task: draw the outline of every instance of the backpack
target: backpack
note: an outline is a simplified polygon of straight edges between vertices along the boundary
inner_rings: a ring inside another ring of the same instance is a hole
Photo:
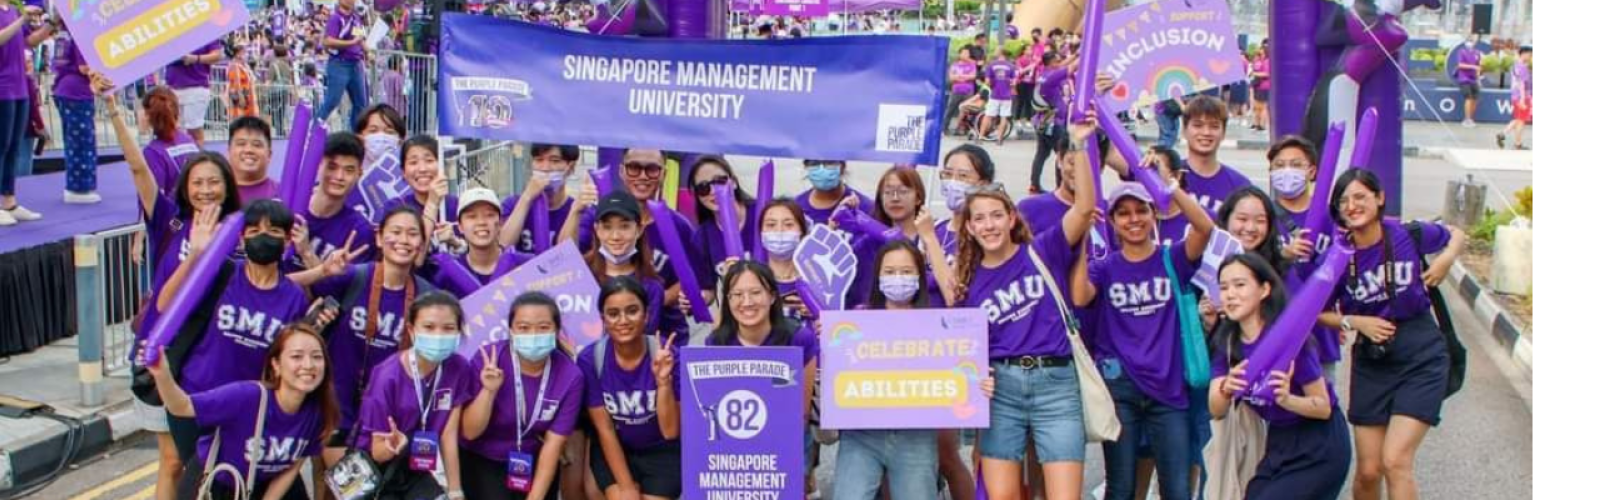
[[[603,378],[605,363],[610,337],[607,335],[592,344],[595,351],[594,362],[594,369],[598,380]],[[646,335],[647,341],[647,345],[646,362],[654,360],[654,356],[660,350],[660,340],[657,336],[651,335]]]
[[[1444,296],[1437,286],[1426,287],[1431,304],[1434,317],[1444,337],[1450,364],[1447,377],[1446,398],[1455,394],[1464,386],[1468,354],[1456,331]],[[1404,225],[1415,247],[1419,247],[1422,240],[1422,225],[1415,222],[1409,222]],[[1425,270],[1429,265],[1428,259],[1419,250],[1418,255]]]

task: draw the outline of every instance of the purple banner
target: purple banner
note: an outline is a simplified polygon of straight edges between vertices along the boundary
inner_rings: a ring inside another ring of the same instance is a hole
[[[829,6],[827,0],[763,0],[761,14],[777,16],[826,17],[829,13]]]
[[[461,301],[467,320],[467,335],[460,344],[458,352],[468,356],[475,355],[479,345],[509,338],[509,307],[516,296],[529,291],[541,291],[556,301],[561,311],[562,339],[580,347],[598,339],[603,332],[597,301],[599,286],[574,243],[569,241],[535,257],[504,276],[487,284]]]
[[[989,402],[978,387],[988,364],[988,324],[983,310],[974,308],[900,311],[840,311],[822,315],[822,390],[820,395],[823,429],[914,429],[987,428],[989,423]]]
[[[386,201],[412,195],[412,190],[403,177],[403,164],[400,154],[398,141],[393,135],[373,134],[363,140],[366,148],[362,175],[357,190],[351,194],[352,205],[370,221],[377,225],[382,216],[381,211]]]
[[[112,1],[80,1],[65,2],[61,6],[66,27],[80,47],[89,66],[105,75],[117,86],[129,84],[159,69],[189,53],[243,26],[249,21],[250,14],[242,0],[181,0],[116,2]]]
[[[1116,113],[1135,107],[1149,106],[1161,100],[1188,95],[1247,78],[1244,60],[1237,47],[1237,35],[1232,25],[1229,7],[1225,0],[1162,0],[1126,8],[1105,14],[1102,51],[1098,67],[1116,82],[1107,95],[1106,103],[1112,108],[1100,113]]]
[[[680,356],[680,379],[685,387],[682,396],[682,498],[705,499],[788,499],[804,497],[806,457],[803,448],[804,421],[802,351],[795,347],[687,347]]]
[[[844,310],[846,297],[857,274],[858,260],[849,242],[849,236],[824,225],[813,225],[810,233],[803,238],[795,252],[794,262],[801,277],[811,285],[813,291],[820,294],[824,306],[829,310]],[[821,311],[811,311],[815,314]]]

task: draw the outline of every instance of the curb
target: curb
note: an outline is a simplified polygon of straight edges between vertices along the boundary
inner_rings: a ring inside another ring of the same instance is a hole
[[[64,425],[57,425],[52,431],[23,440],[30,443],[10,450],[0,450],[0,484],[8,477],[12,486],[30,483],[49,475],[61,461],[68,432]],[[103,452],[114,444],[130,437],[143,430],[137,425],[131,400],[113,405],[98,413],[82,417],[83,441],[69,464]]]
[[[1469,305],[1473,316],[1483,323],[1495,342],[1500,346],[1518,369],[1531,380],[1533,368],[1533,348],[1525,325],[1504,310],[1491,296],[1493,292],[1469,273],[1459,261],[1453,265],[1447,278],[1457,294]]]

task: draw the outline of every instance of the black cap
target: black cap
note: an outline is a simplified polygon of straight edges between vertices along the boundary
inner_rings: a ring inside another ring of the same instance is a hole
[[[631,194],[624,190],[615,190],[604,196],[599,200],[596,206],[596,221],[602,220],[609,215],[616,214],[636,222],[641,220],[641,208],[639,203]]]

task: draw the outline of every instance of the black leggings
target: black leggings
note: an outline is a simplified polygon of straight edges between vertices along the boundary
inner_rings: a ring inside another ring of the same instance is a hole
[[[507,472],[507,464],[503,461],[496,461],[464,449],[458,453],[461,461],[460,472],[461,484],[465,498],[473,500],[525,500],[527,495],[510,489],[506,486]],[[558,463],[556,473],[544,498],[546,500],[558,500],[560,480],[560,467]],[[535,470],[542,464],[535,463]]]
[[[1057,143],[1058,127],[1053,125],[1040,126],[1040,133],[1038,134],[1036,150],[1032,165],[1030,181],[1030,188],[1037,188],[1041,191],[1048,191],[1053,189],[1061,183],[1061,176],[1059,168],[1051,168],[1055,173],[1055,183],[1048,188],[1041,187],[1040,183],[1043,167],[1053,152],[1056,141]]]

